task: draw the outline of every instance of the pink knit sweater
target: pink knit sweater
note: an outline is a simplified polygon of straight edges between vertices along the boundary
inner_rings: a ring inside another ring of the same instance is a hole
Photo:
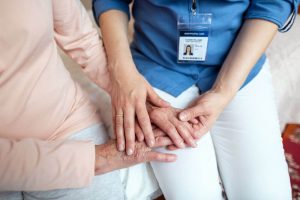
[[[7,190],[13,191],[24,190],[47,190],[59,188],[73,188],[87,186],[94,175],[95,149],[93,143],[88,141],[63,141],[68,136],[101,120],[95,115],[96,109],[90,102],[77,83],[72,80],[61,59],[58,54],[57,45],[75,61],[80,64],[89,77],[99,86],[103,86],[108,83],[105,55],[101,41],[88,16],[82,5],[75,0],[9,0],[0,2],[0,191]]]

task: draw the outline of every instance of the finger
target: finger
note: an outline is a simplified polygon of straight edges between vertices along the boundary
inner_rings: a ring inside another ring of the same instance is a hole
[[[188,131],[192,133],[193,131],[193,125],[198,125],[196,124],[192,124],[188,122],[180,122],[184,124],[184,125],[188,130]]]
[[[113,133],[116,140],[116,125],[115,127],[116,123],[116,116],[115,118],[116,113],[115,108],[116,107],[112,106],[112,117],[111,115],[112,119],[113,127]]]
[[[205,115],[206,113],[203,107],[199,105],[196,105],[196,106],[186,109],[179,113],[179,119],[182,121],[190,121],[192,119],[197,117],[201,115]]]
[[[186,127],[194,140],[196,139],[200,139],[198,137],[198,132],[196,132],[200,130],[199,122],[198,124],[192,124],[189,122],[184,122],[185,127]]]
[[[199,124],[191,124],[187,122],[183,122],[185,123],[185,126],[188,130],[190,134],[194,140],[197,139],[198,139],[198,132],[196,132],[200,130],[198,129],[194,129],[197,127],[199,127]]]
[[[153,151],[151,151],[146,154],[146,161],[150,161],[167,162],[174,162],[177,158],[177,156],[173,154],[169,154],[161,153]]]
[[[148,96],[147,94],[148,98],[149,102],[150,102],[156,106],[161,107],[169,107],[170,105],[170,103],[164,100],[157,95],[157,94],[150,85],[149,85],[147,89],[148,91]]]
[[[154,137],[165,136],[166,136],[166,132],[165,134],[161,129],[157,128],[155,129],[153,129]]]
[[[199,130],[197,131],[195,131],[195,135],[194,139],[197,140],[202,139],[200,138],[204,135],[203,131]]]
[[[193,135],[192,133],[194,139],[199,140],[202,134],[201,133],[201,127],[202,127],[200,123],[198,124],[193,124],[192,127],[193,131]]]
[[[192,127],[194,131],[196,131],[200,130],[201,126],[200,124],[193,124]]]
[[[190,146],[195,148],[196,146],[197,148],[197,145],[187,128],[183,125],[180,125],[180,124],[176,126],[176,128],[181,137],[185,142],[187,144]]]
[[[150,120],[146,107],[145,103],[138,103],[137,108],[136,106],[136,111],[138,122],[144,134],[145,139],[146,143],[149,147],[153,147],[153,146],[155,142],[154,134],[153,133],[151,124]]]
[[[164,132],[168,135],[176,146],[180,148],[184,148],[185,146],[183,141],[180,135],[177,131],[174,125],[168,121],[165,121],[164,124],[158,125],[162,122],[158,119],[153,118],[153,122],[157,124],[161,129]]]
[[[192,124],[198,124],[200,122],[196,119],[198,118],[194,118],[188,121]]]
[[[114,119],[115,123],[114,122],[116,136],[117,140],[117,146],[119,151],[124,151],[125,149],[125,140],[124,136],[123,121],[123,113],[122,109],[114,109],[115,111]]]
[[[199,116],[199,124],[193,124],[194,136],[195,139],[198,140],[206,133],[208,132],[207,120],[205,116]]]
[[[178,148],[174,145],[169,145],[168,147],[167,145],[167,149],[171,151],[174,151],[180,149]]]
[[[135,133],[137,137],[137,139],[140,143],[141,142],[144,140],[144,132],[143,134],[142,130],[137,121],[135,123]]]
[[[208,117],[203,116],[199,116],[199,118],[200,124],[199,122],[200,128],[200,132],[203,134],[207,133],[209,130],[209,126],[210,128],[209,123],[209,122],[207,118]]]
[[[168,145],[172,145],[173,144],[172,140],[168,137],[160,136],[161,137],[156,137],[155,139],[156,141],[154,147],[156,148],[160,147],[164,147]]]
[[[125,133],[126,151],[127,155],[132,155],[134,151],[135,141],[135,132],[134,128],[135,126],[135,113],[133,108],[129,105],[127,105],[125,109],[124,116],[124,125]]]

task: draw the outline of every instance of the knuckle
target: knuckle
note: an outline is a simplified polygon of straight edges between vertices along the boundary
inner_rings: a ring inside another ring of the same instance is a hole
[[[134,141],[132,137],[131,136],[127,136],[126,139],[126,145],[132,147],[134,146]]]
[[[139,120],[139,124],[143,127],[148,125],[149,119],[146,117],[141,117]]]
[[[119,125],[121,124],[116,124],[114,129],[116,130],[114,131],[118,134],[123,133],[123,126]]]
[[[176,130],[174,129],[176,128],[171,125],[167,125],[166,128],[167,133],[171,133],[171,134],[175,132]]]
[[[155,159],[160,161],[163,160],[163,156],[164,158],[163,154],[161,154],[157,153],[155,157]]]
[[[122,123],[118,121],[116,121],[115,126],[117,129],[123,128],[123,123]]]
[[[133,127],[131,123],[132,122],[128,122],[128,121],[124,123],[124,129],[127,131],[131,130]]]
[[[132,100],[128,99],[123,103],[123,109],[126,109],[127,107],[127,109],[132,107]]]
[[[198,110],[195,109],[191,110],[190,114],[191,112],[191,117],[193,117],[193,118],[197,116],[197,111]]]
[[[139,98],[137,96],[136,102],[137,100],[136,104],[136,108],[139,110],[143,110],[144,109],[146,105],[144,101],[143,101]]]
[[[161,117],[161,113],[157,110],[153,110],[150,114],[150,117],[153,118],[160,118]]]
[[[118,126],[122,126],[123,122],[123,119],[119,117],[116,117],[115,124],[116,128]]]
[[[181,132],[185,132],[186,131],[186,127],[182,124],[178,124],[177,127]]]
[[[123,144],[123,142],[124,138],[122,134],[117,134],[117,138],[116,136],[117,140],[117,141],[119,145]]]
[[[125,129],[124,130],[124,131],[126,135],[126,139],[131,141],[134,136],[134,130],[129,128]]]
[[[138,150],[136,151],[135,151],[133,155],[135,161],[136,160],[138,162],[142,162],[145,158],[145,152],[143,151]]]

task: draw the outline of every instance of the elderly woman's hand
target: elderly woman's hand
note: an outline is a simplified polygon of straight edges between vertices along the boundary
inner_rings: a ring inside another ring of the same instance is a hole
[[[172,141],[174,145],[178,148],[184,148],[185,146],[196,147],[196,140],[200,138],[199,132],[200,128],[198,120],[192,119],[186,122],[180,121],[178,118],[178,114],[183,110],[171,107],[161,108],[147,104],[147,108],[150,116],[151,123],[154,125],[168,136]],[[137,127],[136,131],[140,130]]]
[[[176,155],[172,154],[167,154],[156,152],[150,148],[143,142],[136,142],[134,150],[133,155],[130,156],[123,152],[118,151],[116,147],[116,140],[111,140],[104,144],[100,145],[96,145],[96,155],[95,170],[95,174],[98,175],[102,174],[119,169],[126,168],[140,163],[152,161],[165,162],[172,162],[176,160]],[[157,131],[157,135],[161,135],[155,138],[155,143],[154,147],[163,147],[172,144],[172,141],[158,130]]]
[[[146,143],[151,148],[154,144],[154,138],[148,113],[146,107],[146,101],[160,107],[166,107],[170,105],[160,98],[154,91],[151,86],[137,70],[124,70],[122,73],[121,71],[115,72],[111,71],[111,86],[110,93],[112,100],[112,107],[113,119],[117,141],[117,146],[119,151],[123,151],[126,149],[127,154],[130,155],[134,153],[135,143],[135,120],[137,120],[141,127],[143,132]],[[120,67],[111,67],[111,69],[120,69]],[[128,69],[136,68],[135,67],[128,67]],[[134,63],[129,62],[129,64],[134,65]]]

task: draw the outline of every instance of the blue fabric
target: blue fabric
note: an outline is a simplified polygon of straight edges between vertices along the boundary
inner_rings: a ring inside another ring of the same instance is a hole
[[[205,92],[211,88],[222,65],[243,23],[247,19],[260,19],[267,20],[276,24],[281,32],[287,31],[292,24],[293,18],[297,11],[297,0],[197,0],[197,13],[212,13],[213,16],[206,59],[203,63],[197,64],[181,64],[177,63],[177,19],[179,15],[187,15],[191,13],[191,8],[192,0],[135,0],[132,13],[135,20],[134,29],[135,33],[131,47],[133,58],[138,69],[153,86],[165,91],[174,96],[177,96],[194,84],[198,86],[201,92]],[[108,10],[115,9],[123,11],[129,16],[129,4],[132,0],[93,0],[93,9],[96,21],[102,13]],[[253,68],[244,84],[244,85],[251,81],[259,72],[266,59],[266,55],[262,55]]]

